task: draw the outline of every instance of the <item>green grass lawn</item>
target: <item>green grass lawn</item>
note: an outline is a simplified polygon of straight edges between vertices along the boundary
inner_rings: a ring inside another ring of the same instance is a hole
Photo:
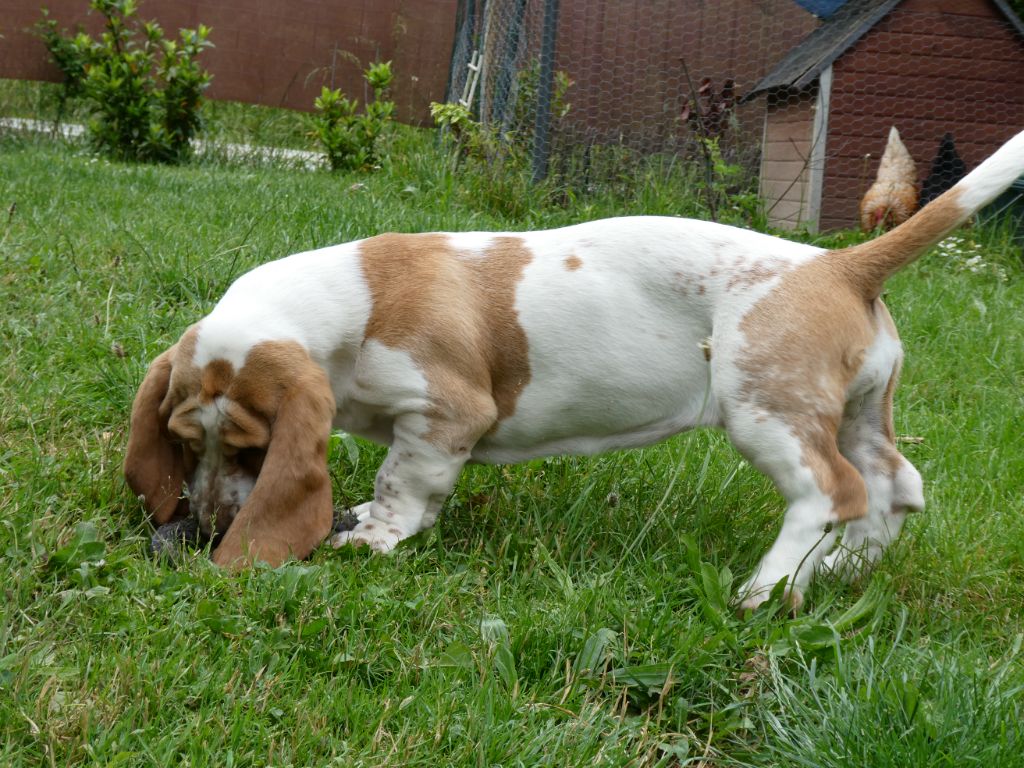
[[[641,451],[467,469],[434,531],[417,537],[389,558],[321,547],[309,561],[228,577],[199,555],[177,568],[155,563],[148,554],[150,529],[120,475],[130,403],[148,362],[213,305],[232,279],[254,265],[297,251],[387,231],[539,228],[615,214],[693,212],[691,192],[639,183],[636,195],[562,199],[560,208],[530,196],[499,206],[469,173],[451,174],[430,136],[402,130],[391,143],[385,168],[371,176],[345,176],[208,161],[180,168],[116,165],[50,139],[0,137],[0,765],[459,765],[1024,766],[1024,275],[1019,250],[1003,232],[967,231],[953,254],[937,249],[891,282],[887,298],[908,352],[895,418],[905,453],[924,475],[928,504],[868,580],[851,588],[819,580],[801,617],[734,615],[730,596],[776,535],[783,506],[775,490],[716,433],[694,432]],[[381,448],[345,440],[335,445],[332,470],[339,505],[368,499]],[[964,266],[978,243],[983,262]]]

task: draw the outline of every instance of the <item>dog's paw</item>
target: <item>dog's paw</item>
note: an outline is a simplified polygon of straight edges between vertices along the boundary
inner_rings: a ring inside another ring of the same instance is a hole
[[[405,536],[400,528],[371,518],[361,521],[350,530],[338,532],[331,539],[331,543],[334,548],[339,548],[350,543],[353,547],[367,546],[374,551],[384,553],[390,552]]]
[[[756,610],[770,599],[775,589],[775,584],[760,584],[748,583],[738,591],[740,598],[739,609],[740,614]],[[787,584],[784,589],[782,598],[790,613],[794,614],[798,613],[804,601],[803,591],[795,587],[791,587]]]

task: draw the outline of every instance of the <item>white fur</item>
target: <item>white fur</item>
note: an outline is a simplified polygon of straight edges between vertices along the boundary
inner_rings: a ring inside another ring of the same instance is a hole
[[[992,201],[1020,176],[1024,167],[1024,132],[1020,132],[1007,142],[960,181],[956,188],[961,190],[959,201],[964,212],[965,217]]]
[[[189,489],[190,507],[204,533],[210,537],[215,529],[224,530],[233,520],[241,505],[251,492],[255,484],[254,479],[246,473],[241,472],[226,459],[220,440],[221,426],[224,415],[224,397],[217,397],[212,402],[199,405],[199,421],[205,431],[202,443],[191,446],[197,461],[196,468],[190,480]]]
[[[741,229],[704,222],[670,218],[638,217],[598,221],[558,230],[522,234],[534,255],[517,292],[516,309],[530,342],[531,381],[518,400],[515,414],[474,447],[473,458],[485,462],[516,462],[540,455],[585,454],[646,445],[698,425],[721,426],[720,417],[701,343],[727,325],[735,329],[745,313],[773,281],[765,281],[749,291],[727,290],[730,280],[764,256],[793,266],[822,251]],[[582,262],[577,270],[568,270],[563,262],[571,254]],[[460,235],[452,235],[453,246],[461,248]]]
[[[890,477],[882,457],[885,447],[880,427],[880,399],[891,371],[897,370],[902,360],[902,348],[898,339],[883,329],[869,349],[859,374],[851,385],[847,405],[847,414],[838,436],[839,450],[858,470],[865,481],[868,493],[868,508],[866,517],[847,522],[840,545],[823,559],[824,568],[850,580],[877,561],[902,528],[907,512],[924,510],[924,500],[921,476],[913,466],[903,458],[895,477]]]
[[[512,462],[550,454],[585,454],[649,444],[694,426],[723,426],[720,396],[736,399],[744,378],[736,366],[746,341],[739,325],[748,311],[777,284],[783,273],[820,255],[821,249],[719,224],[665,217],[634,217],[592,222],[556,230],[521,233],[458,233],[447,235],[449,246],[464,258],[482,258],[497,237],[519,238],[532,255],[516,288],[515,310],[529,343],[530,380],[517,401],[514,413],[473,446],[469,455],[448,455],[425,440],[429,403],[427,378],[408,354],[364,338],[371,300],[355,243],[300,254],[260,267],[239,279],[200,327],[195,361],[200,365],[219,357],[243,366],[247,348],[263,339],[296,339],[329,374],[338,409],[335,425],[392,447],[377,479],[374,501],[356,507],[363,519],[354,530],[335,536],[335,545],[354,540],[386,552],[402,539],[432,524],[465,461]],[[798,499],[777,542],[748,587],[758,594],[781,578],[792,575],[819,537],[831,509],[807,471],[792,473],[791,497]],[[792,445],[786,464],[799,467],[799,448],[784,424],[765,425],[762,413],[732,416],[730,433],[749,420],[750,451],[772,454],[781,443]],[[756,438],[773,432],[776,438],[759,447]],[[804,585],[812,568],[801,569],[796,582]]]
[[[350,376],[361,344],[371,305],[370,295],[357,258],[357,243],[347,243],[322,249],[297,254],[265,264],[239,277],[209,315],[201,321],[194,362],[201,367],[216,358],[226,359],[240,370],[252,345],[265,340],[295,340],[302,344],[327,372],[332,381]]]

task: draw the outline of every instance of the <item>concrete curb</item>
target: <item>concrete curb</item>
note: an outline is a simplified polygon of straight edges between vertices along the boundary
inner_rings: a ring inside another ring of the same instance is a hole
[[[222,151],[228,159],[289,164],[309,170],[318,170],[326,167],[326,157],[320,153],[287,148],[228,143],[222,144],[193,139],[193,149],[199,154],[216,154]],[[66,139],[79,138],[85,134],[85,126],[77,124],[69,123],[55,124],[50,122],[19,118],[0,118],[0,128],[18,131],[56,135]]]

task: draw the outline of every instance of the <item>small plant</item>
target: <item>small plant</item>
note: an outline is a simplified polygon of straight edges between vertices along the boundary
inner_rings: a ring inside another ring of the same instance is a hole
[[[392,118],[395,103],[384,98],[393,78],[390,61],[373,63],[363,74],[373,93],[372,101],[368,101],[362,113],[358,112],[358,101],[346,97],[340,89],[322,88],[321,95],[313,102],[317,113],[312,119],[310,134],[319,144],[325,153],[332,170],[369,170],[378,165],[380,160],[377,150],[377,142]]]
[[[535,61],[516,74],[515,99],[487,122],[475,118],[472,106],[459,103],[431,103],[430,112],[436,126],[442,129],[449,144],[451,167],[453,171],[464,161],[464,173],[477,182],[472,184],[474,204],[491,211],[510,216],[527,215],[531,205],[540,204],[556,191],[557,185],[551,178],[543,185],[533,184],[530,179],[531,153],[533,146],[540,74],[539,62]],[[558,135],[558,125],[568,114],[572,107],[565,97],[573,82],[565,72],[557,70],[554,74],[551,107],[553,122],[552,135]]]
[[[184,29],[179,30],[180,42],[162,40],[161,45],[163,57],[158,69],[165,85],[161,95],[163,120],[157,124],[160,131],[159,142],[162,146],[187,148],[192,137],[198,133],[201,127],[200,110],[202,96],[212,77],[197,61],[197,56],[206,48],[212,45],[208,40],[209,29],[201,25],[196,30]]]
[[[71,37],[57,31],[57,25],[44,9],[44,18],[37,26],[37,31],[65,78],[63,105],[68,98],[84,98],[93,114],[88,126],[90,140],[99,151],[116,159],[147,161],[180,162],[191,153],[190,141],[200,128],[199,112],[203,94],[212,76],[198,64],[197,57],[212,44],[208,39],[210,29],[201,24],[196,30],[181,29],[178,41],[169,40],[157,22],[139,23],[134,20],[138,7],[136,0],[91,0],[90,7],[104,17],[105,31],[97,41],[82,31]]]
[[[750,189],[748,174],[740,164],[727,161],[723,155],[720,138],[716,137],[697,137],[704,162],[704,174],[698,185],[703,192],[709,215],[714,221],[737,218],[746,223],[759,219],[761,208],[760,200],[755,191]]]
[[[460,140],[467,132],[475,129],[476,124],[468,107],[460,103],[447,103],[431,102],[430,107],[430,116],[438,127],[451,130],[456,140]]]
[[[513,129],[532,138],[532,134],[539,96],[540,76],[540,60],[535,60],[528,66],[517,73],[517,92],[513,114]],[[551,115],[556,124],[567,116],[571,110],[571,104],[567,99],[568,91],[575,83],[564,70],[556,70],[553,74],[551,101]]]
[[[429,107],[431,117],[437,127],[448,132],[448,136],[453,144],[451,155],[452,170],[454,170],[462,156],[474,156],[481,157],[486,155],[487,134],[479,122],[473,119],[470,109],[461,103],[453,102],[444,103],[432,102]]]
[[[521,171],[528,167],[532,146],[540,77],[540,66],[538,60],[516,74],[515,98],[510,107],[502,114],[494,114],[490,121],[474,119],[472,108],[461,103],[431,103],[430,108],[431,116],[438,127],[448,130],[454,142],[456,161],[463,155],[484,160],[489,169]],[[554,123],[552,134],[557,133],[557,125],[570,113],[571,105],[566,99],[567,93],[574,83],[565,71],[554,72],[551,110]]]
[[[1010,276],[1004,266],[987,258],[985,248],[971,233],[953,233],[936,245],[937,249],[944,259],[957,272],[967,272],[977,275],[988,275],[1003,283],[1008,282]]]
[[[543,191],[538,194],[531,186],[527,176],[528,154],[524,151],[519,151],[494,129],[489,129],[473,118],[469,108],[460,103],[435,103],[430,104],[430,112],[436,126],[448,133],[443,137],[447,140],[450,165],[449,170],[453,173],[464,160],[463,172],[466,182],[465,187],[475,206],[505,215],[514,216],[526,215],[532,206],[543,197]]]
[[[725,80],[720,91],[716,93],[711,78],[704,77],[690,100],[685,102],[680,119],[687,123],[698,137],[705,139],[718,139],[734,124],[735,94],[735,82],[731,77]],[[687,78],[690,74],[686,70]]]
[[[736,102],[735,79],[726,78],[718,91],[711,78],[705,76],[695,88],[685,59],[680,59],[690,96],[685,99],[680,119],[681,123],[686,125],[699,153],[704,177],[701,184],[710,218],[719,222],[724,207],[738,212],[749,221],[760,215],[760,207],[753,192],[742,193],[746,174],[743,166],[726,160],[723,153],[723,146],[727,137],[735,133],[738,127],[735,111]]]

